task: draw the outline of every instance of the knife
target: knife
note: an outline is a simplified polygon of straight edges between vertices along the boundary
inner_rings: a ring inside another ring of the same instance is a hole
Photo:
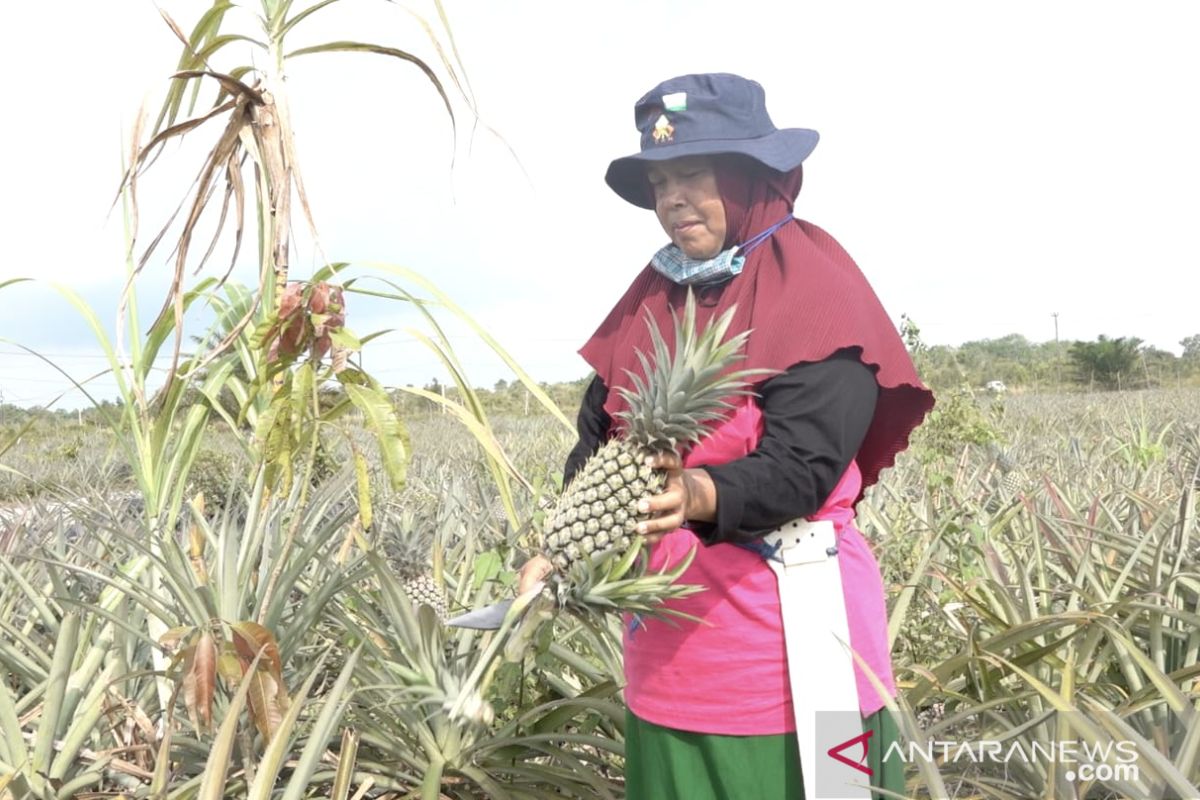
[[[481,630],[495,630],[499,628],[514,600],[510,598],[454,617],[446,621],[446,625]]]
[[[445,625],[482,630],[495,630],[500,628],[514,602],[525,599],[525,605],[544,589],[545,583],[539,581],[532,586],[522,595],[517,598],[506,599],[481,608],[470,611],[447,620]]]

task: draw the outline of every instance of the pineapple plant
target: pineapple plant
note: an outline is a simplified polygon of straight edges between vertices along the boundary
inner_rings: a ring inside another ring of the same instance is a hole
[[[1016,495],[1025,486],[1025,478],[1012,451],[1000,449],[993,445],[995,456],[995,463],[999,473],[998,491],[1000,499],[1006,502]]]
[[[643,375],[631,375],[632,389],[617,388],[628,407],[616,415],[622,423],[618,436],[605,444],[585,463],[549,513],[544,526],[544,553],[556,568],[561,585],[563,576],[572,575],[568,583],[594,586],[597,569],[613,581],[621,580],[632,565],[641,541],[635,534],[637,524],[649,516],[638,511],[639,502],[662,491],[666,473],[646,465],[648,457],[698,443],[731,407],[729,398],[748,393],[746,378],[763,370],[729,370],[741,356],[749,331],[725,338],[735,310],[731,308],[702,330],[697,329],[695,297],[689,292],[682,317],[673,314],[674,345],[671,349],[652,318],[646,319],[654,351],[650,357],[639,351]]]
[[[412,510],[406,510],[381,513],[379,521],[385,523],[383,530],[383,549],[389,565],[399,580],[402,590],[415,610],[426,604],[433,610],[439,620],[444,621],[447,617],[447,604],[446,593],[434,574],[431,557],[433,545],[433,536],[431,523],[417,516]]]

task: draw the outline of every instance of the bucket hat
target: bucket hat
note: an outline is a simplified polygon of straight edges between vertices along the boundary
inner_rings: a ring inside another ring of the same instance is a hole
[[[820,135],[814,130],[799,128],[777,129],[767,113],[763,88],[757,82],[729,73],[708,73],[679,76],[660,83],[637,101],[634,112],[636,128],[641,132],[641,152],[611,161],[606,174],[606,182],[620,197],[641,208],[654,209],[645,178],[645,170],[649,164],[687,156],[726,154],[738,154],[752,158],[778,172],[788,172],[798,167],[816,146]]]

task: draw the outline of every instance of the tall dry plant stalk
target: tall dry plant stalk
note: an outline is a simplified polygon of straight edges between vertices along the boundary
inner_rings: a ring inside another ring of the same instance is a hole
[[[165,224],[141,250],[128,283],[129,287],[171,232],[174,243],[172,283],[159,316],[172,316],[176,333],[168,376],[177,370],[181,352],[185,276],[188,265],[199,273],[209,260],[228,223],[233,222],[232,257],[218,283],[223,283],[234,267],[245,233],[245,210],[249,194],[256,206],[258,241],[258,287],[253,304],[206,357],[210,361],[220,356],[257,316],[260,323],[276,311],[288,280],[293,223],[293,202],[298,203],[319,253],[319,238],[305,188],[291,120],[285,70],[293,59],[315,54],[345,52],[372,53],[411,64],[422,72],[442,99],[453,135],[457,126],[447,82],[472,115],[476,108],[441,0],[432,0],[441,31],[415,11],[395,6],[415,18],[432,43],[447,81],[425,60],[409,51],[376,43],[337,39],[288,51],[287,42],[299,29],[309,30],[342,0],[321,0],[299,9],[293,0],[261,0],[258,31],[239,29],[230,1],[215,0],[188,34],[164,9],[159,11],[182,46],[178,67],[162,106],[143,143],[143,123],[135,127],[128,171],[123,186],[130,194],[135,241],[140,217],[137,186],[139,176],[160,157],[166,144],[204,128],[220,126],[218,137],[201,164],[192,185]],[[192,251],[199,221],[215,213],[217,218],[212,239],[198,259]],[[254,62],[218,68],[219,57],[232,54],[236,46]],[[207,109],[195,113],[201,95],[210,88],[214,94]]]

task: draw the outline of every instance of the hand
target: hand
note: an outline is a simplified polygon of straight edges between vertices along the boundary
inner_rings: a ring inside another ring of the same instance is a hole
[[[554,568],[551,562],[544,556],[539,554],[534,556],[521,567],[518,574],[518,585],[517,592],[518,596],[524,595],[551,574]]]
[[[688,519],[710,521],[715,517],[715,488],[707,472],[699,469],[684,469],[679,454],[668,452],[652,456],[647,463],[652,467],[666,471],[666,482],[662,492],[639,503],[639,512],[651,514],[651,518],[640,523],[635,531],[644,537],[646,544],[655,544],[666,534],[681,527]]]

